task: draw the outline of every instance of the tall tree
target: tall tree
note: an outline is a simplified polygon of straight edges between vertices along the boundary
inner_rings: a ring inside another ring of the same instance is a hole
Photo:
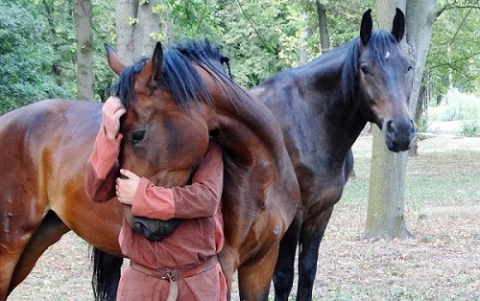
[[[384,145],[380,130],[375,126],[373,132],[372,161],[370,179],[366,229],[365,233],[366,237],[381,237],[387,239],[391,239],[395,237],[405,237],[411,235],[406,228],[404,217],[405,198],[404,200],[406,169],[408,156],[406,152],[397,154],[388,151]],[[412,14],[412,21],[410,15],[406,15],[407,23],[414,24],[418,27],[416,32],[410,33],[414,36],[406,39],[417,56],[417,60],[414,64],[413,87],[410,101],[415,103],[410,105],[410,112],[412,116],[419,96],[419,88],[425,64],[425,57],[428,50],[429,39],[421,38],[421,35],[431,33],[433,22],[425,21],[431,18],[432,12],[423,9],[431,9],[433,0],[422,1],[408,0],[398,0],[394,1],[384,0],[377,0],[376,12],[380,27],[388,30],[396,7],[406,11],[407,3],[409,12],[416,11],[422,14]]]
[[[433,25],[436,18],[435,0],[414,1],[408,0],[406,7],[406,15],[408,16],[406,20],[406,28],[407,32],[406,39],[407,44],[412,48],[414,59],[411,91],[409,99],[409,110],[414,117],[415,122],[419,124],[420,115],[422,107],[422,103],[420,99],[424,96],[422,92],[425,92],[424,81],[423,82],[426,62],[432,36]],[[412,151],[408,153],[412,155],[417,155],[417,138],[413,142]]]
[[[330,48],[329,38],[328,33],[327,25],[326,8],[324,4],[323,4],[318,0],[316,0],[316,7],[318,19],[320,40],[320,52],[323,53],[329,50]]]
[[[76,0],[73,12],[74,14],[76,27],[77,49],[77,71],[76,75],[77,85],[77,98],[85,100],[93,100],[94,94],[93,54],[93,43],[92,20],[92,4],[90,0]]]
[[[160,18],[159,9],[164,0],[116,0],[116,26],[118,54],[126,64],[131,64],[133,60],[141,56],[150,55],[153,50],[155,39],[153,38],[159,29]]]

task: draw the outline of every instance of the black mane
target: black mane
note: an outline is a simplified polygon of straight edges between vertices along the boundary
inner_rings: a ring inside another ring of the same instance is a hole
[[[233,81],[228,77],[224,69],[215,67],[214,63],[219,62],[222,66],[225,62],[228,68],[229,58],[223,55],[218,48],[214,46],[207,40],[201,41],[191,41],[176,45],[176,46],[166,50],[163,55],[162,88],[166,89],[171,93],[175,103],[181,106],[187,106],[190,102],[197,103],[203,99],[210,105],[213,105],[212,97],[203,80],[193,66],[192,63],[197,64],[210,74],[215,75],[228,85],[232,85]],[[134,77],[136,74],[140,73],[148,60],[148,58],[143,58],[131,65],[127,67],[121,72],[117,81],[111,89],[112,94],[120,98],[124,106],[128,107],[129,102],[135,100]]]
[[[358,83],[357,82],[357,76],[359,71],[358,60],[360,56],[360,43],[359,36],[347,44],[347,53],[344,65],[343,66],[341,83],[346,101],[356,101],[355,97],[357,94]],[[385,52],[390,48],[392,44],[398,44],[398,42],[392,34],[383,30],[377,30],[373,32],[367,45],[371,51],[371,57],[375,63],[381,66],[385,63]]]

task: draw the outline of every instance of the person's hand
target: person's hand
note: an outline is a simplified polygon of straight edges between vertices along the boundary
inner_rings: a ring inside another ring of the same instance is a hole
[[[134,199],[135,193],[140,181],[140,177],[134,173],[124,169],[120,170],[121,177],[117,178],[116,183],[116,187],[115,185],[117,198],[121,203],[128,205],[132,205]]]
[[[118,97],[110,96],[106,101],[103,106],[102,111],[102,122],[104,127],[105,133],[108,138],[113,140],[116,139],[120,129],[120,117],[126,113],[126,109],[122,104],[120,99]]]

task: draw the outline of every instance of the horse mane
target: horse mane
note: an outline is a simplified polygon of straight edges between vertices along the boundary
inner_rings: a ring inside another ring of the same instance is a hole
[[[341,82],[343,92],[346,101],[356,101],[357,90],[358,88],[357,76],[359,71],[358,60],[360,56],[360,38],[358,37],[346,44],[347,52],[345,62],[343,66]],[[398,44],[398,42],[392,34],[383,30],[377,30],[373,32],[367,45],[371,52],[371,57],[376,64],[383,65],[385,61],[385,54],[392,44]]]
[[[162,78],[162,87],[171,93],[175,103],[180,106],[186,107],[190,103],[199,103],[202,99],[207,102],[210,106],[214,105],[212,97],[206,85],[201,77],[193,66],[193,62],[202,68],[214,77],[217,81],[221,81],[231,87],[234,83],[231,79],[223,69],[215,67],[214,62],[225,63],[230,71],[229,58],[223,55],[218,48],[214,46],[206,39],[200,41],[191,41],[180,43],[173,47],[166,50],[163,55]],[[142,58],[131,65],[125,68],[119,75],[118,79],[111,89],[111,94],[120,98],[124,106],[128,107],[129,102],[135,100],[134,76],[141,72],[149,58]]]

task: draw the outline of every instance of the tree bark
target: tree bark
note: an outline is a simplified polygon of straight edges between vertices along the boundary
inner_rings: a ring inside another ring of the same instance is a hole
[[[329,50],[330,48],[328,32],[327,26],[326,11],[325,5],[324,5],[318,0],[316,0],[317,13],[318,17],[319,28],[320,40],[320,45],[321,47],[320,52],[323,53]]]
[[[380,129],[375,125],[373,128],[373,140],[368,202],[367,217],[365,236],[368,238],[377,238],[392,239],[396,237],[405,237],[411,235],[406,228],[404,217],[404,206],[405,208],[404,196],[407,158],[407,152],[397,153],[390,152],[386,147]],[[376,13],[380,28],[390,31],[392,22],[396,7],[405,12],[406,0],[389,1],[391,0],[377,0]]]
[[[83,100],[93,100],[94,94],[93,53],[92,45],[93,43],[92,20],[92,5],[90,0],[76,0],[74,7],[74,14],[76,26],[77,52],[77,70],[76,74],[77,86],[77,98]]]
[[[430,0],[416,1],[408,0],[406,7],[406,15],[408,16],[406,20],[406,30],[408,34],[406,37],[407,42],[412,48],[414,58],[414,62],[412,62],[413,70],[411,91],[409,101],[409,111],[414,114],[416,124],[418,125],[420,121],[419,119],[421,115],[421,104],[420,100],[422,95],[423,85],[423,76],[424,72],[433,29],[433,24],[436,18],[435,0]],[[410,155],[417,155],[418,146],[417,145],[417,139],[414,139],[412,148],[413,152],[409,152]]]
[[[308,30],[306,26],[303,28],[302,35],[302,43],[300,49],[300,65],[304,65],[305,64],[309,61],[308,44]],[[304,15],[305,23],[308,23],[308,20],[310,16],[307,14]]]
[[[136,59],[143,56],[150,56],[153,50],[155,39],[151,37],[159,31],[160,14],[153,11],[155,7],[162,4],[164,0],[137,1],[139,0],[117,0],[116,5],[116,26],[118,54],[125,64],[129,65]]]
[[[407,237],[411,236],[405,225],[404,214],[405,202],[404,198],[406,171],[408,157],[406,152],[396,154],[388,151],[384,145],[380,130],[375,126],[372,154],[369,194],[365,237],[379,237],[387,239],[398,237]],[[381,28],[389,29],[395,7],[398,7],[404,11],[406,16],[406,40],[408,44],[404,44],[404,49],[410,53],[414,68],[411,80],[411,89],[409,99],[409,111],[412,117],[415,113],[421,90],[422,79],[432,32],[433,22],[435,18],[435,0],[420,1],[412,0],[399,0],[395,1],[377,0],[377,14]]]

